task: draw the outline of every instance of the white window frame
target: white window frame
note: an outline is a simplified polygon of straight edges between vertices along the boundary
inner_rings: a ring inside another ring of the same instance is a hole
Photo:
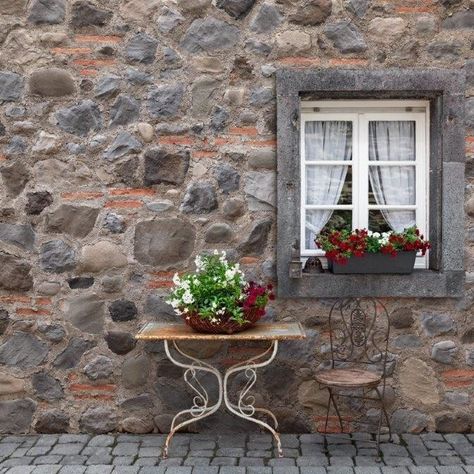
[[[416,209],[416,225],[425,236],[429,236],[429,122],[429,101],[401,100],[356,100],[338,101],[301,101],[300,156],[301,195],[300,200],[300,249],[302,257],[316,256],[320,257],[325,254],[321,249],[305,249],[305,209],[319,209],[328,208],[338,210],[352,210],[352,228],[368,228],[368,213],[370,209],[390,208],[399,209]],[[390,162],[368,161],[368,125],[370,120],[400,120],[415,121],[416,132],[416,161]],[[344,161],[305,161],[305,123],[317,120],[330,120],[353,121],[352,160]],[[415,167],[416,202],[414,206],[387,206],[369,205],[369,166],[381,166],[379,165],[397,166],[406,165]],[[352,205],[334,205],[322,206],[306,204],[306,165],[337,165],[352,166]],[[428,256],[417,255],[415,268],[428,268]],[[327,263],[322,258],[324,266]]]

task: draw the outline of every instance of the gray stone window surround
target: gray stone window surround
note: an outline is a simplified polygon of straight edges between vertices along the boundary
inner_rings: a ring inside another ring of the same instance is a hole
[[[461,297],[464,289],[464,189],[465,136],[464,125],[465,77],[463,71],[442,69],[413,69],[355,70],[344,69],[306,70],[281,69],[276,72],[277,100],[277,139],[278,167],[277,190],[278,195],[277,248],[278,296],[283,297],[330,297],[353,296],[403,297]],[[416,270],[410,275],[334,275],[329,273],[305,275],[301,278],[290,278],[289,271],[293,243],[299,238],[300,207],[299,122],[301,96],[310,94],[312,100],[331,99],[421,99],[430,101],[430,223],[430,239],[432,243],[428,270]]]

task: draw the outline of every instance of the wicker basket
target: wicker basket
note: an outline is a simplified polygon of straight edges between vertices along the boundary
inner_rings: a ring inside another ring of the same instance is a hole
[[[229,318],[222,320],[222,319],[217,323],[211,323],[209,320],[200,318],[199,313],[192,313],[187,315],[183,315],[184,322],[197,332],[219,334],[230,334],[240,332],[253,327],[256,323],[265,313],[265,311],[249,310],[245,312],[245,318],[247,322],[240,324]]]

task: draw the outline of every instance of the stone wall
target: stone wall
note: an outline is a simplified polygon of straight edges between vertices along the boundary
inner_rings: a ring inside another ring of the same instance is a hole
[[[386,399],[396,430],[472,431],[474,424],[474,289],[474,4],[473,0],[227,0],[191,0],[0,0],[0,397],[0,433],[50,432],[167,431],[171,413],[186,405],[180,371],[165,360],[162,344],[137,344],[132,336],[146,320],[173,321],[175,317],[163,300],[175,271],[191,268],[195,254],[218,247],[238,260],[251,278],[275,280],[275,107],[274,74],[278,68],[346,68],[425,67],[464,68],[467,75],[468,158],[466,192],[467,240],[465,262],[468,273],[465,297],[459,300],[386,300],[392,316],[391,371]],[[277,363],[264,372],[259,391],[262,403],[273,405],[286,431],[315,431],[320,425],[326,400],[311,376],[327,353],[328,336],[325,324],[330,300],[276,300],[267,317],[300,319],[310,335],[305,343],[284,343]],[[190,347],[195,353],[229,364],[255,349],[216,343]],[[352,404],[346,408],[347,429],[372,428],[376,409]],[[208,421],[197,429],[253,429],[225,415]]]

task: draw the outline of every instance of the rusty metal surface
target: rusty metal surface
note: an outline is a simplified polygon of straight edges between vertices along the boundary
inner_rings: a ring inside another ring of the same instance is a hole
[[[184,324],[171,324],[151,322],[145,325],[135,336],[136,339],[145,340],[245,340],[283,340],[304,339],[306,336],[304,329],[299,322],[259,323],[254,327],[240,333],[232,334],[209,334],[196,332]]]

